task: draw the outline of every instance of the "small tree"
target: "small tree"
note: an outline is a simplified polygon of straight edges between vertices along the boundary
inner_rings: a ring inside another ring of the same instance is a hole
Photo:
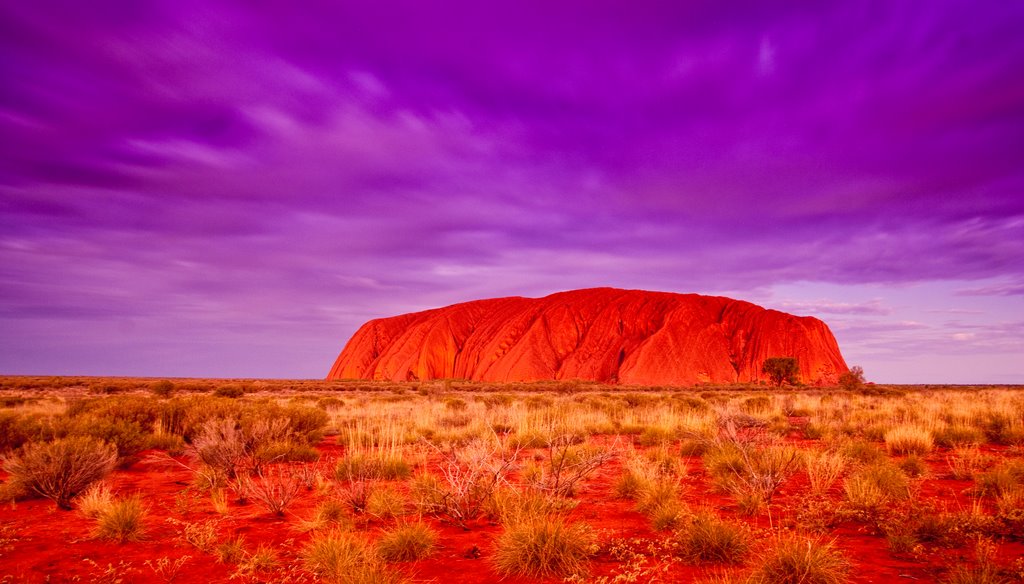
[[[762,368],[762,373],[768,376],[775,385],[780,387],[784,384],[796,384],[799,370],[797,358],[791,357],[770,357],[764,361]]]
[[[838,380],[839,386],[845,390],[856,390],[861,388],[865,382],[865,378],[863,368],[859,366],[853,366],[848,371],[841,374]]]

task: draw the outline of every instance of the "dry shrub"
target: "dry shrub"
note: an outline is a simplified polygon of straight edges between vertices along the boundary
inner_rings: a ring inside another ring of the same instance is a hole
[[[769,505],[777,489],[794,473],[799,470],[802,460],[798,448],[777,443],[776,439],[757,429],[741,429],[731,421],[725,423],[718,438],[704,455],[705,466],[719,487],[733,495],[743,512],[754,515],[765,505]]]
[[[977,447],[972,446],[970,447],[958,447],[954,449],[952,455],[946,456],[946,461],[953,477],[958,480],[970,480],[974,478],[975,474],[985,468],[990,462],[990,458],[979,450]]]
[[[561,434],[551,437],[547,442],[548,455],[545,460],[545,464],[539,466],[529,482],[534,487],[551,493],[558,496],[572,496],[575,492],[577,484],[615,456],[610,449],[578,443],[584,438],[574,434]]]
[[[180,536],[189,544],[204,552],[211,552],[217,543],[217,531],[219,520],[209,520],[202,522],[183,522],[169,517],[166,522],[180,527]]]
[[[256,476],[238,476],[233,483],[233,488],[241,499],[253,500],[261,504],[270,512],[282,517],[285,510],[303,487],[303,482],[289,467],[277,465],[257,471]]]
[[[412,488],[417,505],[421,511],[445,517],[460,526],[466,527],[466,523],[480,517],[486,509],[493,504],[493,498],[498,489],[508,484],[508,476],[516,467],[519,448],[508,449],[502,441],[497,439],[491,440],[476,439],[463,447],[453,446],[445,450],[432,445],[442,458],[439,468],[443,478],[424,473],[415,477]]]
[[[94,483],[106,477],[113,469],[117,461],[117,453],[114,447],[93,438],[77,436],[57,440],[46,444],[30,443],[25,445],[20,452],[4,459],[3,467],[11,475],[11,480],[42,496],[53,500],[60,508],[71,509],[71,499]]]
[[[214,470],[219,477],[226,479],[235,477],[239,473],[247,455],[243,439],[235,421],[231,419],[219,418],[207,420],[202,426],[199,435],[193,439],[192,450],[195,456],[207,467]]]

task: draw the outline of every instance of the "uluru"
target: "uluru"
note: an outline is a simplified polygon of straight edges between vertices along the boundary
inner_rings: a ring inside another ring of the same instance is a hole
[[[326,379],[414,380],[453,379],[493,382],[577,380],[634,385],[690,385],[700,383],[760,382],[767,379],[761,368],[768,357],[794,357],[798,360],[800,382],[811,384],[831,384],[848,368],[827,324],[813,317],[797,316],[725,297],[607,288],[596,288],[555,293],[541,298],[511,297],[471,301],[435,309],[368,321],[356,331],[337,358]]]

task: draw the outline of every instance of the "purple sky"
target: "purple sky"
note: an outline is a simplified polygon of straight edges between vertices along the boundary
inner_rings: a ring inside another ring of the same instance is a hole
[[[749,2],[540,2],[506,10],[487,2],[433,3],[155,2],[34,2],[0,4],[0,373],[189,376],[322,377],[351,332],[367,319],[481,298],[600,286],[721,294],[823,319],[832,326],[847,360],[879,382],[1024,383],[1024,2]]]

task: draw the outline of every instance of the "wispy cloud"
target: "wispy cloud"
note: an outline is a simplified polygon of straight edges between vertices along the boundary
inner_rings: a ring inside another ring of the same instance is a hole
[[[750,296],[788,282],[907,285],[956,278],[967,282],[950,314],[979,315],[984,298],[1020,296],[1024,263],[1024,120],[1019,105],[1024,96],[1024,7],[1009,3],[981,8],[953,3],[909,3],[867,11],[855,3],[748,7],[740,14],[718,3],[648,5],[631,10],[571,3],[511,9],[458,2],[450,5],[313,3],[305,8],[213,2],[67,4],[44,1],[0,6],[0,251],[0,370],[112,372],[165,366],[162,350],[175,351],[180,374],[214,372],[217,363],[238,363],[230,373],[320,375],[341,342],[366,318],[491,295],[537,295],[568,288],[603,285]],[[835,296],[783,305],[794,312],[877,321],[919,319],[888,299]],[[927,321],[929,342],[980,341],[996,333]],[[857,344],[881,338],[876,351],[902,351],[883,329],[855,323],[846,331]],[[203,341],[205,355],[189,355],[184,346]]]

